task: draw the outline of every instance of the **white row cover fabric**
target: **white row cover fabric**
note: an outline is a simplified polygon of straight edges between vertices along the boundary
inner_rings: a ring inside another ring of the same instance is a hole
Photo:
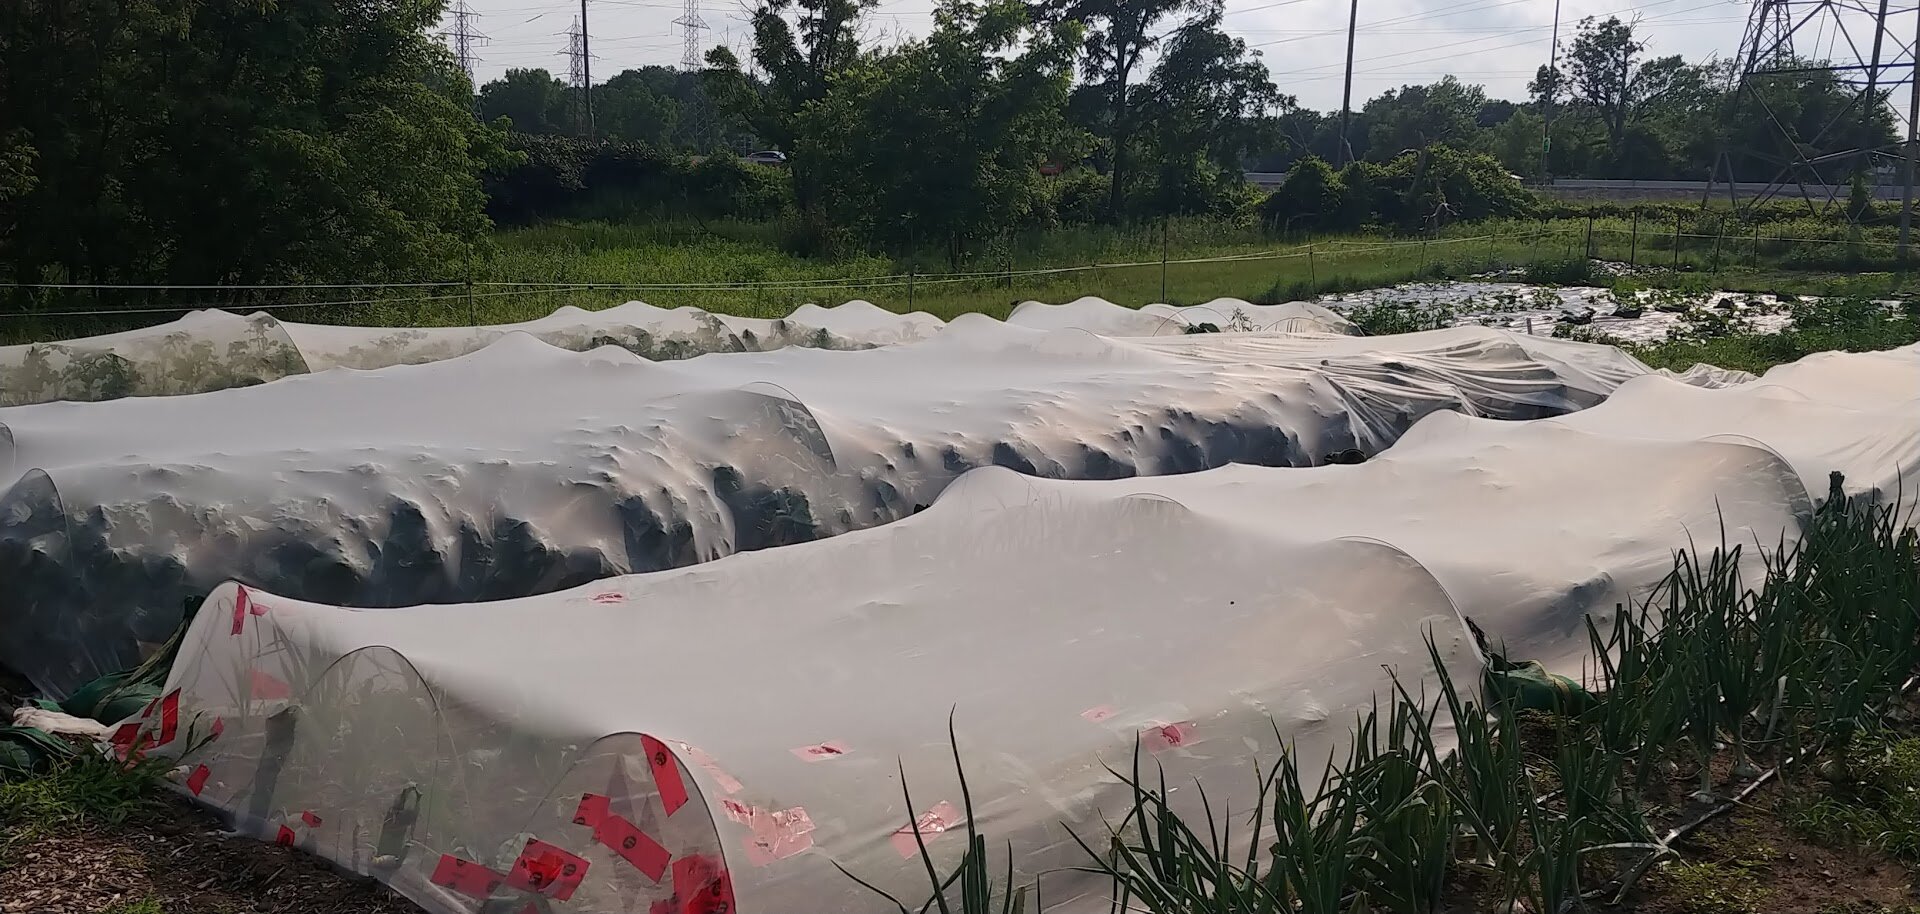
[[[449,359],[481,349],[512,333],[523,333],[560,348],[579,351],[614,345],[651,360],[681,359],[712,352],[768,351],[793,346],[845,350],[919,341],[936,335],[946,323],[924,312],[896,314],[860,299],[830,308],[807,304],[780,320],[736,317],[689,307],[663,309],[635,301],[596,312],[567,306],[532,322],[474,327],[414,328],[357,327],[286,322],[262,311],[246,316],[215,310],[196,311],[172,322],[148,328],[68,341],[0,346],[0,407],[66,400],[93,401],[123,397],[190,394],[261,383],[283,377],[341,367],[368,369]],[[1029,301],[1016,308],[1007,323],[1039,329],[1077,328],[1114,336],[1149,336],[1186,333],[1188,326],[1209,323],[1220,331],[1247,330],[1357,334],[1351,322],[1329,310],[1306,302],[1264,306],[1226,298],[1183,309],[1157,303],[1136,310],[1089,296],[1058,307]]]
[[[617,574],[678,567],[737,552],[819,538],[911,516],[964,470],[993,464],[1048,478],[1115,478],[1188,472],[1234,463],[1311,466],[1349,450],[1374,455],[1436,409],[1500,419],[1533,419],[1589,407],[1647,368],[1613,348],[1470,328],[1380,338],[1246,333],[1110,340],[1077,330],[1037,331],[974,316],[922,343],[845,353],[796,348],[655,363],[615,347],[574,354],[517,333],[477,353],[441,362],[368,371],[338,370],[203,395],[0,408],[0,478],[17,479],[0,497],[0,659],[55,695],[140,660],[140,644],[163,643],[180,624],[183,605],[231,578],[296,598],[366,607],[504,599],[558,590]]]
[[[1695,392],[1654,377],[1631,382],[1632,394],[1570,418],[1506,424],[1439,412],[1370,463],[1283,470],[1236,466],[1181,476],[1101,481],[1045,481],[990,467],[965,475],[928,511],[882,528],[522,600],[362,612],[223,585],[194,620],[161,702],[127,729],[179,758],[182,784],[251,834],[283,841],[385,881],[435,913],[522,908],[558,912],[884,912],[892,907],[839,872],[838,866],[915,905],[928,891],[915,830],[941,873],[964,851],[949,713],[976,815],[996,866],[1008,850],[1022,880],[1040,877],[1048,912],[1108,912],[1105,880],[1066,869],[1087,862],[1073,835],[1098,848],[1131,799],[1108,768],[1127,770],[1137,742],[1148,771],[1162,766],[1178,807],[1199,818],[1201,789],[1219,822],[1253,807],[1256,764],[1289,746],[1314,767],[1387,683],[1382,665],[1413,682],[1426,668],[1426,634],[1464,677],[1478,668],[1459,616],[1469,617],[1518,654],[1575,672],[1587,648],[1581,617],[1645,596],[1686,546],[1793,538],[1814,504],[1804,483],[1835,467],[1874,481],[1920,458],[1920,346],[1896,354],[1814,358],[1742,387]],[[1696,401],[1671,410],[1661,393]]]

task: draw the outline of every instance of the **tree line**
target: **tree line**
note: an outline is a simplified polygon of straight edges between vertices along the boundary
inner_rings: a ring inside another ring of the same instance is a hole
[[[1735,100],[1728,64],[1652,56],[1633,24],[1614,19],[1582,22],[1557,69],[1540,68],[1525,100],[1502,101],[1452,77],[1390,90],[1360,105],[1343,136],[1338,112],[1309,111],[1276,84],[1257,52],[1222,28],[1222,0],[943,0],[926,37],[882,47],[862,42],[862,22],[877,0],[764,0],[753,14],[750,46],[711,49],[702,72],[633,68],[593,87],[593,125],[578,92],[542,70],[514,70],[475,89],[430,31],[445,8],[438,0],[340,4],[319,0],[284,0],[270,5],[17,0],[0,8],[0,279],[22,282],[273,282],[419,279],[485,250],[491,225],[579,215],[640,216],[653,212],[787,221],[802,244],[895,249],[943,247],[957,262],[1012,230],[1193,215],[1263,221],[1277,229],[1416,228],[1451,219],[1521,213],[1532,204],[1512,175],[1703,179],[1722,148],[1782,156],[1891,141],[1894,127],[1884,97],[1862,108],[1830,73],[1797,73]],[[1288,171],[1288,185],[1264,196],[1244,182],[1245,170]],[[785,151],[788,168],[743,165],[736,154],[757,147]],[[1758,114],[1762,104],[1796,133],[1790,142]]]

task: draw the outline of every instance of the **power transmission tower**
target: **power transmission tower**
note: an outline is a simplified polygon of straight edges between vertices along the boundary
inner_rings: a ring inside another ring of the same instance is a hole
[[[1914,14],[1920,24],[1920,8],[1889,8],[1889,0],[1754,0],[1722,119],[1721,148],[1707,186],[1710,196],[1716,183],[1725,183],[1730,201],[1750,205],[1796,192],[1814,216],[1829,213],[1841,204],[1854,177],[1872,184],[1875,171],[1913,155],[1913,117],[1908,115],[1907,142],[1877,143],[1876,126],[1888,114],[1892,86],[1903,84],[1915,92],[1917,29],[1914,42],[1905,41],[1888,30],[1889,17]],[[1834,79],[1846,90],[1846,103],[1819,123],[1797,123],[1798,112],[1777,110],[1775,101],[1817,79]],[[1737,124],[1762,121],[1774,143],[1760,144],[1735,139]],[[1905,180],[1904,210],[1910,213],[1914,182]]]
[[[682,30],[683,46],[681,65],[684,72],[697,73],[702,69],[701,46],[701,34],[709,28],[700,15],[698,0],[684,0],[682,16],[671,23]],[[697,77],[692,83],[687,107],[685,136],[697,143],[706,136],[708,115],[706,96]]]
[[[466,0],[460,0],[451,7],[452,26],[447,36],[450,40],[457,63],[466,74],[471,82],[475,79],[476,50],[488,37],[478,31],[475,25],[479,17]]]
[[[585,133],[590,136],[592,132],[592,121],[590,103],[590,71],[585,31],[582,21],[576,17],[567,33],[568,44],[565,52],[569,60],[569,84],[582,92],[585,111]]]

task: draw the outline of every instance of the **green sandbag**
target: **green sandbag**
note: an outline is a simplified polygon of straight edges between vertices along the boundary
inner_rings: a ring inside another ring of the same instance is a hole
[[[1492,646],[1483,631],[1471,618],[1463,617],[1486,662],[1484,685],[1488,696],[1493,699],[1510,701],[1514,710],[1537,710],[1573,715],[1580,714],[1597,704],[1597,698],[1575,680],[1549,672],[1537,661],[1514,662],[1508,659],[1503,651]]]
[[[1511,701],[1514,710],[1539,710],[1571,715],[1582,714],[1596,703],[1596,697],[1573,679],[1547,672],[1539,662],[1529,661],[1522,663],[1502,663],[1503,670],[1490,665],[1486,672],[1488,690],[1495,696]]]
[[[30,777],[50,770],[56,762],[66,761],[77,757],[75,749],[69,744],[42,730],[26,727],[0,726],[0,780]]]
[[[162,683],[138,678],[139,669],[108,674],[87,683],[59,704],[60,710],[74,716],[92,719],[102,723],[111,724],[140,713],[149,703],[159,696]]]

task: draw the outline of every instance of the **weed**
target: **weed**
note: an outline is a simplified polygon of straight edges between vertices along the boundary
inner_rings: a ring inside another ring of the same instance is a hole
[[[87,821],[116,826],[150,808],[155,798],[155,788],[167,769],[165,760],[144,760],[130,765],[104,757],[87,754],[58,764],[49,772],[36,778],[0,783],[0,826],[35,828]]]
[[[1761,914],[1770,893],[1757,884],[1748,870],[1741,866],[1710,863],[1675,864],[1659,877],[1667,895],[1677,903],[1677,914]]]
[[[1592,283],[1594,276],[1592,261],[1583,256],[1570,258],[1556,258],[1536,261],[1526,267],[1523,274],[1526,282],[1543,285],[1587,285]]]
[[[149,897],[140,900],[115,904],[103,910],[100,914],[169,914],[159,901]]]
[[[1920,861],[1920,739],[1877,732],[1857,735],[1837,753],[1827,770],[1834,780],[1825,789],[1789,799],[1784,812],[1787,824],[1809,837],[1830,845],[1876,847],[1909,862]]]

